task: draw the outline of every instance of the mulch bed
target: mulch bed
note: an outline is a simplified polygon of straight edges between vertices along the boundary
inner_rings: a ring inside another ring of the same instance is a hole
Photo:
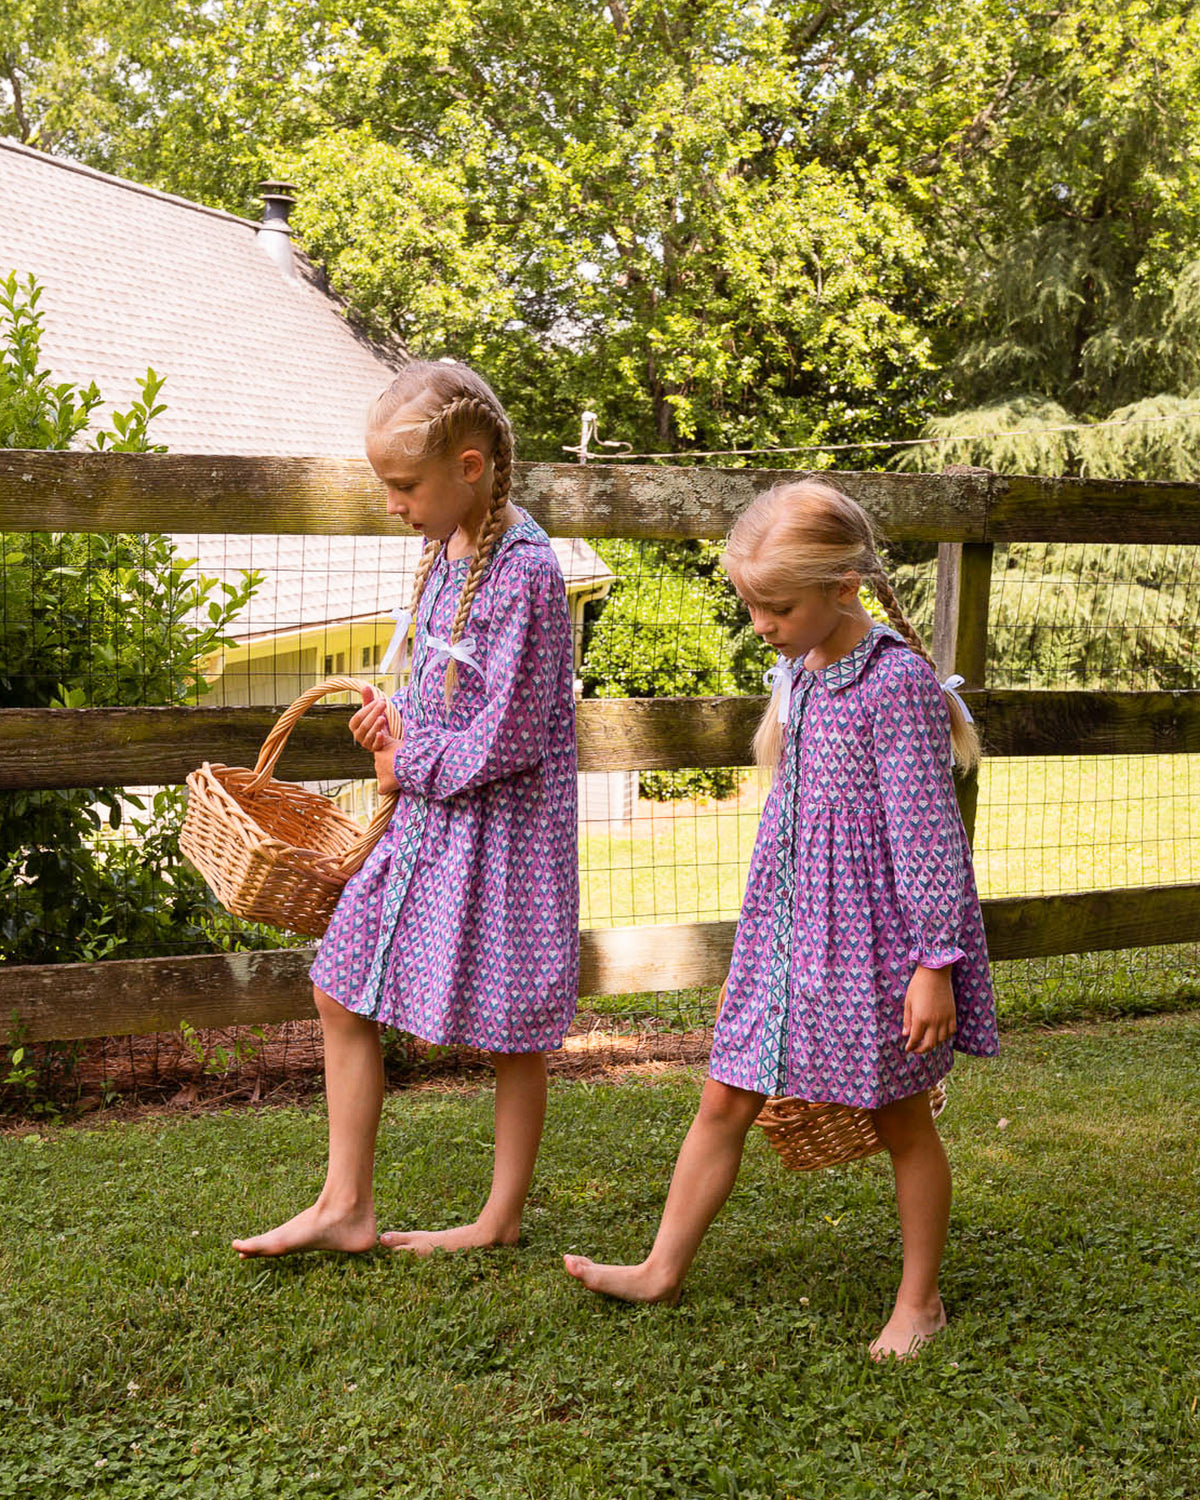
[[[43,1085],[39,1098],[54,1103],[65,1117],[99,1113],[123,1118],[154,1111],[295,1102],[323,1092],[323,1052],[319,1021],[304,1019],[252,1030],[244,1027],[96,1039],[51,1050],[31,1048],[43,1058]],[[711,1042],[711,1028],[672,1030],[650,1018],[622,1022],[611,1016],[580,1013],[560,1051],[548,1058],[551,1078],[614,1080],[706,1063]],[[457,1089],[480,1086],[492,1073],[485,1054],[463,1047],[435,1047],[397,1033],[387,1033],[385,1068],[389,1088]],[[45,1108],[31,1114],[17,1098],[4,1099],[5,1126],[47,1121]]]

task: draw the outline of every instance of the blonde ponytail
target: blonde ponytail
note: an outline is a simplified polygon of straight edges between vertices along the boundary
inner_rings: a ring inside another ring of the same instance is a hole
[[[737,520],[727,541],[722,561],[742,596],[768,600],[794,599],[805,586],[835,587],[850,573],[856,573],[869,582],[893,626],[915,653],[934,666],[923,642],[903,612],[880,561],[876,536],[869,517],[855,501],[825,480],[814,478],[778,485],[760,495]],[[944,689],[950,719],[952,751],[960,770],[971,770],[979,763],[980,745],[974,726],[968,721],[956,696]],[[776,701],[772,698],[754,736],[754,752],[757,765],[772,770],[778,765],[786,730],[779,722]]]
[[[753,747],[756,765],[761,769],[773,771],[778,765],[782,752],[786,730],[786,726],[780,723],[775,701],[773,696],[754,734]]]

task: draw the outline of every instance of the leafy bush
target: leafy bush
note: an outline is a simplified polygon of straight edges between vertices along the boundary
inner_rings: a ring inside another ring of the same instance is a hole
[[[720,544],[705,542],[658,543],[607,539],[591,543],[617,578],[608,599],[598,606],[588,629],[582,673],[585,695],[599,697],[699,696],[761,691],[761,677],[770,658],[750,629],[744,611],[720,565]],[[731,795],[743,774],[735,768],[641,773],[641,795],[655,799]]]
[[[203,688],[198,659],[226,641],[225,631],[257,586],[256,574],[235,585],[193,575],[166,535],[0,534],[3,611],[0,621],[0,708],[101,707],[194,702]],[[200,878],[183,864],[177,843],[184,796],[178,788],[156,790],[148,806],[141,798],[102,788],[0,793],[0,955],[8,962],[49,962],[223,949],[237,945],[239,928],[216,905]],[[102,397],[95,384],[55,383],[40,363],[40,290],[31,277],[23,286],[14,273],[0,280],[0,447],[64,450],[83,435]],[[164,381],[150,369],[141,383],[142,397],[93,437],[92,447],[117,452],[163,451],[149,443],[149,425],[165,408],[156,401]]]

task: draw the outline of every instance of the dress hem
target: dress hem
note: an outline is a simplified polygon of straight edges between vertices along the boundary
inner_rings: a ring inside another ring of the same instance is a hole
[[[488,1041],[465,1034],[432,1034],[427,1030],[419,1030],[401,1021],[389,1019],[374,1013],[369,1007],[361,1007],[327,989],[310,971],[311,980],[322,992],[348,1012],[397,1031],[401,1031],[431,1045],[442,1046],[463,1046],[479,1051],[504,1055],[532,1055],[560,1051],[570,1026],[570,1021],[557,1037],[543,1045],[523,1047],[498,1047]]]
[[[866,1097],[815,1098],[810,1094],[790,1090],[783,1093],[767,1093],[766,1098],[800,1098],[814,1104],[838,1104],[853,1108],[873,1110],[882,1108],[931,1089],[940,1080],[948,1077],[953,1067],[953,1055],[944,1071],[929,1082],[905,1091]],[[708,1076],[714,1080],[749,1093],[763,1093],[761,1089],[747,1087],[745,1083],[730,1077],[724,1077],[710,1064]]]

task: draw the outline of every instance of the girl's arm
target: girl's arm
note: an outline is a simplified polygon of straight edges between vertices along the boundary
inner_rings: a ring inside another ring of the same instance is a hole
[[[551,710],[561,690],[561,675],[572,670],[570,623],[562,575],[550,563],[540,561],[507,568],[496,587],[487,650],[485,703],[466,727],[453,729],[431,724],[408,724],[394,759],[395,780],[402,790],[439,801],[535,767],[544,757]],[[460,682],[473,670],[469,665],[459,664]]]
[[[874,716],[874,751],[898,898],[910,937],[909,961],[926,969],[942,969],[964,957],[958,940],[967,888],[969,850],[954,791],[947,712],[942,689],[931,669],[914,654],[889,650],[888,672],[881,672]]]

